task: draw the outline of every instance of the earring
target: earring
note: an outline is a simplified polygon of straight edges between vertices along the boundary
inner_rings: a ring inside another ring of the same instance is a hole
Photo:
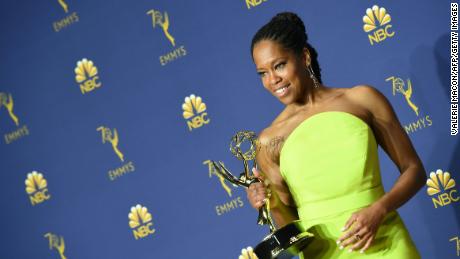
[[[309,72],[310,77],[314,84],[314,87],[317,88],[320,86],[319,81],[318,81],[312,68],[311,65],[308,65],[307,68],[308,74]]]

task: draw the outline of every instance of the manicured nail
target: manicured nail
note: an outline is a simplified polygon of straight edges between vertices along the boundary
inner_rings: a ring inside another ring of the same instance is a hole
[[[342,227],[341,229],[342,233],[345,229],[345,227]]]
[[[360,250],[360,253],[364,253],[364,250]]]
[[[338,240],[336,242],[337,244],[341,244],[339,243],[342,241]]]
[[[354,250],[350,248],[348,251],[350,253]]]
[[[338,248],[342,250],[344,247],[345,246],[341,246]]]

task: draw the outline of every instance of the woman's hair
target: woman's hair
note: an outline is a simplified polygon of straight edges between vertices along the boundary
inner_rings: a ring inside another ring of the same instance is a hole
[[[270,40],[278,43],[284,48],[293,52],[298,55],[302,55],[303,51],[305,47],[309,50],[311,59],[311,65],[319,82],[322,83],[320,69],[317,59],[317,52],[308,42],[308,38],[303,21],[294,13],[290,12],[282,12],[274,16],[269,22],[259,29],[252,39],[251,48],[251,56],[252,56],[255,44],[263,40]]]

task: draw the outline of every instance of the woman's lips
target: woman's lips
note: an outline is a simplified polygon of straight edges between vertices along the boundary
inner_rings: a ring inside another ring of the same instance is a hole
[[[287,94],[289,89],[289,85],[288,85],[281,87],[274,91],[274,92],[278,97],[282,97],[286,95]]]

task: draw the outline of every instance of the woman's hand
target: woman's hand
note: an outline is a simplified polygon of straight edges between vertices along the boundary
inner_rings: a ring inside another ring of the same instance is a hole
[[[360,249],[360,252],[363,253],[372,243],[376,235],[378,229],[380,225],[386,214],[385,209],[377,204],[374,204],[357,212],[353,213],[342,229],[342,231],[346,233],[339,238],[337,242],[340,246],[340,250],[341,249],[345,248],[350,245],[349,252]]]
[[[276,191],[272,191],[269,180],[264,177],[256,168],[253,168],[252,171],[255,177],[261,181],[251,184],[247,190],[247,197],[252,207],[258,210],[269,200],[270,202],[270,209],[279,207],[281,201],[279,197],[276,193]]]
[[[261,207],[265,204],[267,200],[271,195],[271,191],[268,187],[268,180],[265,179],[259,172],[256,168],[253,168],[252,171],[255,177],[259,179],[261,181],[251,184],[246,191],[247,191],[247,197],[252,207],[258,210]]]

